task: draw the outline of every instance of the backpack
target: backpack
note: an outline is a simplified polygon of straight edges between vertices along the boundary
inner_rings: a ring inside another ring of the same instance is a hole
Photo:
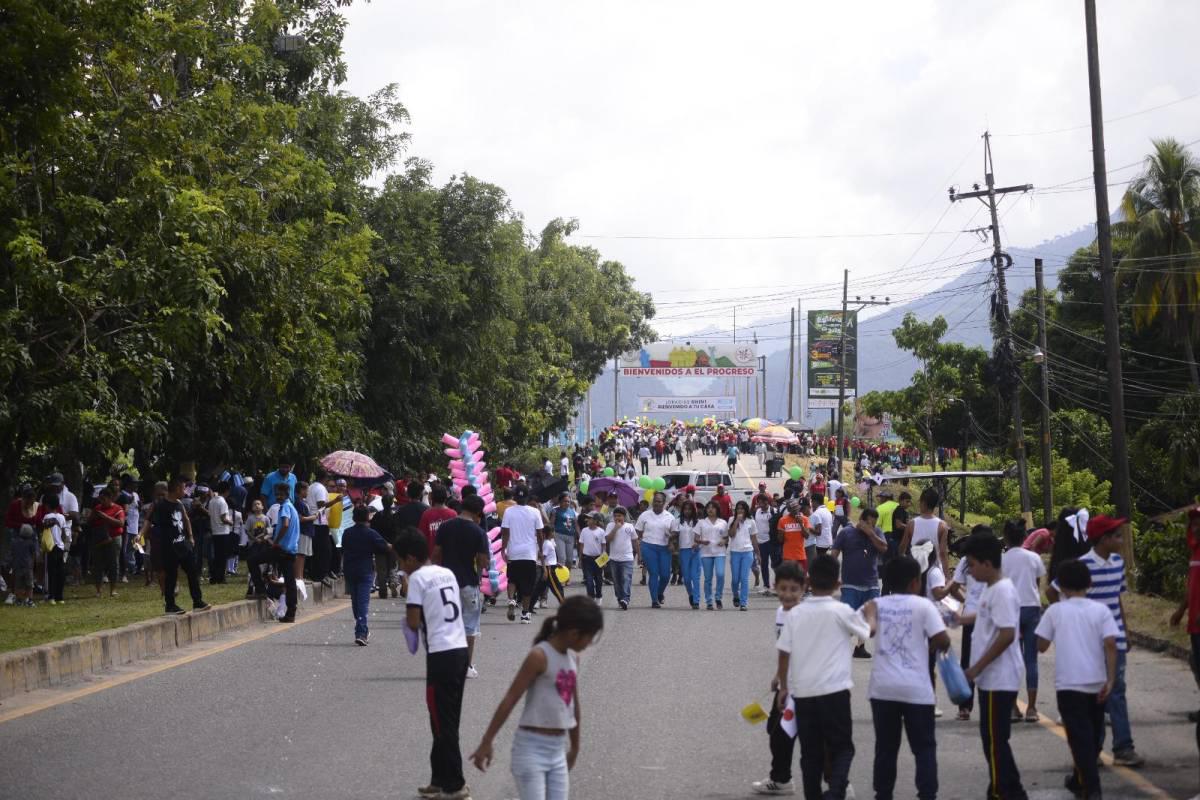
[[[42,529],[40,536],[41,545],[43,552],[48,553],[54,549],[55,545],[54,539],[52,531],[52,526],[47,526]]]

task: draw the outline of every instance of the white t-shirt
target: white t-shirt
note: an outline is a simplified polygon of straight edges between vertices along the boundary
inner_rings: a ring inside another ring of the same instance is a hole
[[[934,705],[935,699],[929,672],[929,639],[946,630],[944,622],[933,603],[919,595],[893,594],[874,599],[878,615],[877,638],[868,691],[868,698],[923,705]]]
[[[753,534],[755,530],[754,521],[748,518],[741,523],[735,525],[736,519],[730,522],[731,532],[731,536],[729,548],[731,552],[752,552],[754,548]]]
[[[310,484],[309,489],[308,500],[310,508],[316,510],[317,518],[313,524],[325,526],[328,526],[328,509],[319,508],[321,504],[325,503],[328,499],[328,490],[323,484],[318,481]]]
[[[697,538],[710,542],[701,546],[701,557],[708,557],[725,556],[727,545],[721,541],[727,536],[728,528],[726,521],[719,518],[711,521],[707,517],[698,523],[696,531]]]
[[[544,529],[542,516],[537,509],[526,505],[514,505],[505,512],[502,524],[503,528],[509,531],[509,536],[506,557],[508,561],[536,561],[538,556],[537,531]]]
[[[1036,631],[1037,637],[1053,642],[1055,646],[1055,687],[1056,691],[1100,692],[1107,679],[1104,640],[1108,638],[1118,639],[1120,632],[1112,615],[1105,605],[1091,599],[1075,597],[1063,600],[1050,606],[1043,615]]]
[[[552,462],[547,458],[543,466],[544,471],[549,475],[553,475],[553,467]]]
[[[1046,568],[1040,556],[1033,552],[1022,547],[1012,547],[1002,555],[1002,574],[1012,581],[1017,591],[1020,607],[1041,607],[1041,599],[1039,579],[1046,574]]]
[[[823,505],[811,513],[809,520],[813,527],[814,535],[810,537],[808,544],[823,548],[831,548],[833,544],[833,517],[831,512]]]
[[[696,532],[699,521],[694,522],[680,521],[679,526],[679,546],[680,550],[692,549],[695,545]]]
[[[66,551],[69,546],[65,539],[65,535],[69,530],[67,521],[61,513],[53,512],[44,515],[41,525],[42,529],[50,528],[55,546]],[[40,530],[38,534],[40,538]]]
[[[788,613],[776,645],[778,650],[796,655],[790,659],[787,680],[789,693],[796,698],[814,697],[851,689],[853,685],[851,670],[852,651],[851,636],[866,640],[869,636],[869,627],[856,612],[839,600],[826,596],[807,598]]]
[[[637,539],[637,534],[633,525],[627,522],[619,526],[614,522],[610,522],[605,530],[606,536],[616,530],[615,534],[609,544],[609,553],[611,561],[632,562],[634,558],[633,542]]]
[[[436,565],[425,565],[408,576],[407,607],[421,607],[422,613],[422,629],[428,654],[467,647],[460,603],[460,590],[453,573],[449,569]]]
[[[225,498],[220,495],[214,495],[208,506],[212,535],[226,535],[232,532],[232,524],[223,522],[223,518],[231,518],[228,504]]]
[[[80,509],[78,498],[64,485],[61,490],[60,495],[60,511],[66,521],[68,529],[72,529],[74,524],[70,516],[72,514],[79,515]]]
[[[557,566],[556,546],[553,538],[548,538],[543,541],[542,548],[542,559],[544,566],[548,566],[552,567]]]
[[[140,498],[137,492],[131,492],[132,500],[126,507],[126,533],[136,536],[140,530]]]
[[[777,608],[775,622],[775,638],[778,640],[782,631],[786,619],[791,610],[793,610],[797,607],[793,605],[793,609],[786,609],[781,605]]]
[[[972,667],[989,648],[1002,628],[1012,628],[1015,634],[1019,629],[1020,606],[1015,588],[1009,579],[1002,578],[990,587],[986,585],[980,596],[974,631],[972,636],[971,661]],[[1020,691],[1024,673],[1024,666],[1020,648],[1019,636],[1015,635],[1010,645],[977,677],[976,684],[980,689],[988,691]]]
[[[934,597],[934,590],[944,588],[946,584],[944,573],[939,566],[935,565],[930,567],[926,574],[926,598],[935,604],[939,601]]]
[[[569,473],[569,462],[568,458],[564,456],[560,460],[560,476],[567,476]]]
[[[771,511],[760,509],[754,512],[754,520],[756,540],[760,543],[764,543],[770,540],[770,525]]]
[[[966,568],[966,559],[962,558],[957,564],[951,580],[965,587],[963,610],[964,614],[974,613],[978,607],[979,599],[986,585],[971,577]]]
[[[671,533],[679,530],[678,520],[666,510],[657,514],[651,508],[640,515],[635,526],[638,532],[642,534],[642,540],[643,544],[666,546]]]
[[[587,526],[583,528],[580,534],[580,539],[582,547],[582,554],[591,557],[599,557],[604,551],[606,533],[604,528]]]

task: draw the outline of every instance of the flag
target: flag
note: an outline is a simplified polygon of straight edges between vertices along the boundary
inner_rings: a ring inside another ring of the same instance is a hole
[[[784,708],[781,714],[780,721],[781,730],[791,738],[795,738],[798,730],[797,725],[794,700],[789,694]]]

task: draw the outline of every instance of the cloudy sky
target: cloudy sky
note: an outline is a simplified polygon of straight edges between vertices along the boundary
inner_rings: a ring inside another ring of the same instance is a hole
[[[533,232],[555,217],[578,217],[581,227],[574,239],[620,261],[659,305],[658,331],[681,336],[706,325],[729,329],[735,305],[739,325],[783,312],[800,298],[809,309],[840,298],[841,271],[851,268],[851,293],[911,298],[954,276],[986,247],[962,229],[983,224],[987,215],[976,201],[949,205],[945,188],[982,180],[982,131],[991,129],[998,185],[1033,183],[1039,190],[1001,206],[1005,242],[1027,247],[1094,221],[1089,122],[1083,4],[1077,0],[816,3],[800,2],[570,2],[377,0],[351,7],[345,45],[352,93],[363,94],[394,81],[412,116],[412,154],[433,161],[440,181],[465,172],[503,186]],[[1194,37],[1200,26],[1200,3],[1178,0],[1098,1],[1109,182],[1127,181],[1146,152],[1152,135],[1200,141],[1200,75]]]

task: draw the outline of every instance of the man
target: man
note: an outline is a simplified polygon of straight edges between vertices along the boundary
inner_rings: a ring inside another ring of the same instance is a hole
[[[766,455],[767,451],[765,442],[761,442],[761,441],[755,444],[755,452],[758,464],[760,470],[763,470],[765,466]]]
[[[732,498],[726,493],[723,485],[718,485],[712,500],[718,504],[719,510],[719,515],[723,520],[728,521],[732,518],[733,509]]]
[[[911,516],[912,497],[910,493],[902,490],[898,497],[898,507],[892,512],[892,527],[890,531],[880,525],[887,539],[890,533],[889,545],[889,553],[894,554],[897,550]]]
[[[121,487],[120,502],[124,505],[126,525],[122,545],[120,569],[122,583],[128,583],[128,574],[138,574],[137,561],[134,543],[140,528],[140,498],[136,490],[136,482],[130,474],[122,474],[121,479]]]
[[[878,525],[883,532],[889,544],[888,558],[894,557],[898,552],[899,543],[905,528],[901,526],[899,537],[893,533],[895,527],[894,516],[896,511],[900,508],[900,504],[895,501],[893,490],[885,484],[878,493],[881,501],[876,508],[878,515]]]
[[[641,472],[642,475],[649,475],[649,467],[650,449],[643,443],[638,452],[638,457],[640,462]]]
[[[865,604],[879,596],[878,557],[887,552],[888,546],[880,531],[876,527],[878,512],[870,507],[863,507],[857,525],[846,524],[839,532],[833,543],[830,554],[841,560],[841,600],[855,610],[862,608]],[[867,659],[871,657],[863,642],[859,642],[853,653],[854,658]]]
[[[814,493],[811,499],[813,511],[810,516],[810,521],[812,525],[812,532],[806,546],[809,562],[812,563],[816,556],[826,554],[833,545],[833,529],[834,523],[833,516],[829,509],[825,506],[823,494]]]
[[[294,577],[294,561],[299,542],[300,520],[295,507],[289,498],[289,488],[284,482],[277,482],[274,486],[276,505],[271,509],[277,513],[271,541],[271,550],[264,550],[249,559],[250,573],[257,595],[266,596],[266,588],[260,568],[262,563],[272,560],[285,583],[286,614],[279,619],[279,623],[294,623],[297,606],[297,586]]]
[[[388,544],[393,546],[401,529],[398,524],[399,509],[395,504],[395,499],[390,491],[386,491],[380,498],[381,509],[370,518],[370,526]],[[380,599],[386,599],[390,588],[392,598],[398,597],[398,584],[393,576],[397,562],[394,549],[380,553],[376,551],[374,559],[376,580],[375,588],[378,592]]]
[[[209,562],[209,584],[226,584],[226,575],[229,556],[233,554],[236,548],[236,541],[232,534],[233,522],[227,499],[231,488],[229,481],[220,481],[216,488],[216,493],[210,501],[207,508],[212,539],[212,550]]]
[[[1086,523],[1086,536],[1093,549],[1078,559],[1087,566],[1091,576],[1091,585],[1086,594],[1087,598],[1106,604],[1113,616],[1119,632],[1117,639],[1117,666],[1116,681],[1104,707],[1113,730],[1112,761],[1116,766],[1139,767],[1145,762],[1135,750],[1127,707],[1125,674],[1128,648],[1122,594],[1127,591],[1123,558],[1119,555],[1123,542],[1122,527],[1129,520],[1097,514]],[[1053,604],[1061,599],[1059,586],[1054,582],[1047,590],[1047,596]],[[1101,725],[1099,745],[1102,749],[1106,729]]]
[[[150,517],[143,523],[142,535],[147,536],[153,528],[155,535],[150,552],[162,554],[159,560],[164,571],[163,590],[166,614],[182,615],[186,612],[175,604],[175,590],[179,568],[184,569],[187,579],[194,610],[204,610],[212,607],[203,600],[196,557],[195,542],[189,517],[181,501],[184,491],[184,479],[180,476],[175,476],[168,482],[166,498],[155,501]]]
[[[521,605],[521,624],[530,624],[539,561],[545,534],[545,526],[540,510],[527,505],[530,498],[529,490],[523,486],[518,486],[514,494],[515,504],[507,509],[502,520],[501,537],[503,553],[508,566],[509,599],[507,616],[510,621],[515,620],[518,601]]]
[[[468,657],[467,678],[476,678],[480,675],[473,664],[473,656],[480,633],[479,623],[481,610],[480,577],[488,568],[490,546],[485,532],[480,524],[483,514],[484,502],[478,495],[466,497],[462,502],[462,510],[456,518],[444,522],[438,527],[431,561],[453,571],[458,584],[464,628],[467,639]]]
[[[294,503],[295,499],[295,488],[297,479],[293,471],[293,463],[287,462],[281,462],[276,470],[265,477],[260,490],[265,504],[270,505],[276,496],[274,488],[279,483],[285,484],[288,491],[288,499]]]
[[[731,440],[726,450],[727,471],[732,475],[737,465],[739,457],[739,451],[737,445]]]
[[[209,486],[202,484],[196,484],[193,488],[192,498],[188,511],[191,522],[194,541],[197,570],[202,573],[205,559],[211,557],[212,540],[211,542],[212,527],[208,511],[208,505],[211,499]],[[210,573],[209,578],[211,583],[214,576]]]
[[[313,555],[309,562],[309,577],[315,582],[319,582],[331,589],[332,585],[328,578],[328,569],[332,554],[332,543],[328,520],[329,513],[328,504],[329,487],[333,486],[332,479],[323,470],[318,469],[316,480],[309,486],[308,503],[310,512],[315,515],[312,538]]]
[[[431,505],[422,515],[418,525],[420,532],[425,535],[431,552],[436,545],[436,534],[439,527],[443,522],[453,519],[458,515],[446,505],[449,498],[449,493],[446,487],[439,483],[435,483],[430,492]]]

